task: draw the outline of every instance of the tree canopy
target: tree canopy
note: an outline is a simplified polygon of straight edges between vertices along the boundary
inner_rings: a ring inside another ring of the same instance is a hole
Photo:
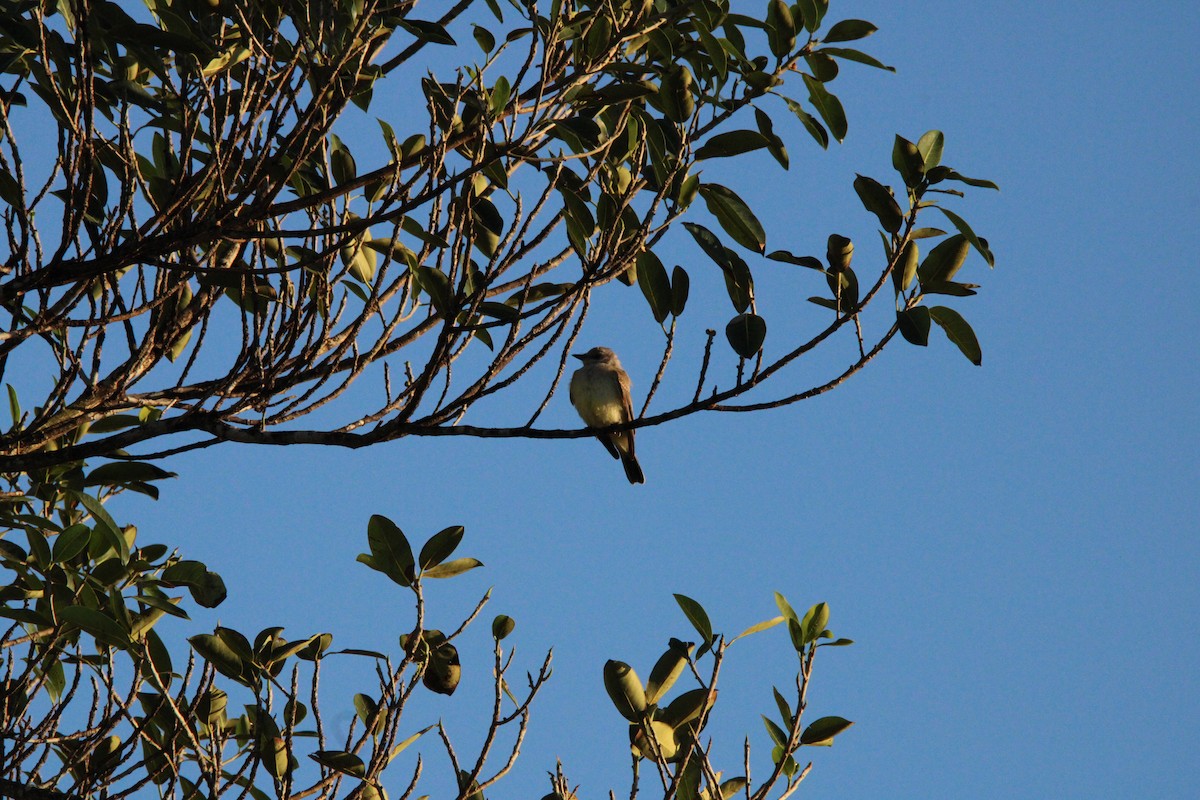
[[[991,264],[987,243],[940,201],[978,182],[942,164],[943,136],[936,131],[895,141],[896,185],[859,175],[853,186],[882,229],[882,246],[859,277],[850,240],[830,233],[822,258],[768,246],[762,224],[734,187],[703,180],[700,164],[764,150],[786,169],[791,157],[772,120],[793,113],[822,148],[847,135],[847,116],[830,86],[846,61],[888,68],[847,44],[876,30],[865,20],[827,21],[827,2],[769,3],[761,20],[717,2],[458,3],[424,20],[413,2],[243,3],[151,0],[140,17],[113,2],[24,2],[3,26],[4,76],[0,193],[7,232],[0,300],[7,321],[0,344],[0,369],[19,357],[50,384],[8,379],[15,421],[0,437],[0,467],[12,472],[136,450],[139,457],[225,441],[362,445],[413,435],[580,436],[533,427],[560,379],[594,291],[635,284],[663,333],[661,367],[640,407],[644,415],[664,379],[696,387],[634,424],[649,425],[705,410],[744,410],[789,403],[823,392],[863,367],[896,333],[923,345],[934,322],[977,364],[981,348],[957,311],[925,303],[931,295],[970,296],[975,287],[952,280],[972,246]],[[820,271],[828,284],[813,301],[809,331],[794,341],[766,339],[768,320],[758,313],[755,272],[770,261]],[[732,309],[696,309],[697,324],[724,333],[734,361],[706,350],[698,376],[667,370],[691,281],[723,276]],[[780,371],[838,334],[860,336],[859,358],[813,385],[798,386]],[[663,237],[681,220],[704,267],[668,266]],[[468,411],[518,382],[535,384],[522,414]],[[876,298],[891,294],[895,322],[874,341],[862,341],[860,318]],[[381,114],[371,143],[354,109]],[[952,234],[919,222],[933,208]],[[942,238],[921,260],[918,240]],[[303,427],[319,408],[323,429]]]

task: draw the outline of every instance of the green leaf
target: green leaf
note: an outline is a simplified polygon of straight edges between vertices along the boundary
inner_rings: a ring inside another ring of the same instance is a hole
[[[756,633],[772,628],[785,621],[785,617],[781,616],[777,616],[771,619],[763,621],[749,627],[736,636],[731,642]]]
[[[944,179],[957,181],[979,188],[987,188],[999,191],[998,185],[990,180],[971,178],[962,175],[954,170],[950,170],[944,175]]]
[[[111,617],[96,610],[82,606],[68,606],[59,610],[58,615],[61,621],[74,625],[94,637],[98,643],[115,646],[124,649],[131,645],[128,633],[120,624]]]
[[[832,746],[833,738],[847,729],[855,723],[840,717],[828,716],[816,720],[805,729],[801,736],[801,744],[812,746]]]
[[[671,639],[667,650],[661,655],[652,668],[645,687],[646,704],[656,704],[670,689],[687,666],[687,659],[689,646],[676,639]]]
[[[781,250],[776,250],[766,256],[769,259],[781,262],[802,266],[824,272],[825,266],[818,258],[810,256],[797,256],[787,251]]]
[[[772,0],[769,4],[766,18],[768,41],[772,54],[779,58],[786,57],[796,46],[796,25],[788,4],[782,0]]]
[[[767,147],[769,143],[766,137],[760,132],[742,129],[717,134],[711,137],[700,147],[695,152],[695,159],[701,159],[729,157]]]
[[[908,188],[918,187],[924,177],[925,169],[923,157],[916,145],[900,136],[895,136],[892,158],[893,165]]]
[[[53,539],[52,560],[56,563],[65,563],[81,553],[87,548],[91,538],[92,532],[88,526],[81,524],[75,524],[65,529]]]
[[[658,257],[649,249],[638,254],[636,261],[636,270],[638,283],[648,303],[655,321],[662,324],[671,312],[673,300],[671,285],[665,268]]]
[[[878,30],[876,26],[867,21],[858,19],[847,19],[835,23],[823,37],[823,41],[828,43],[858,40],[869,36]]]
[[[822,148],[827,149],[829,142],[829,137],[828,133],[825,129],[818,121],[805,111],[797,101],[784,97],[785,102],[794,115],[803,123],[806,129]]]
[[[711,231],[701,225],[685,222],[684,226],[709,257],[722,269],[726,281],[727,291],[736,311],[742,313],[748,308],[753,297],[753,279],[748,266],[737,253],[723,245]]]
[[[355,161],[350,151],[336,135],[331,135],[330,163],[332,176],[336,185],[344,184],[354,179],[357,174]]]
[[[919,239],[940,237],[946,235],[946,231],[937,228],[929,227],[924,227],[920,228],[914,228],[910,233],[910,239]]]
[[[243,678],[244,665],[242,659],[228,643],[217,636],[212,634],[201,634],[189,638],[188,642],[197,653],[205,660],[212,664],[216,670],[225,676],[243,683],[247,682]]]
[[[222,603],[227,597],[226,587],[218,574],[207,569],[206,565],[201,562],[192,560],[183,560],[170,565],[162,572],[162,579],[166,584],[174,586],[186,586],[196,602],[204,608],[214,608]]]
[[[707,614],[701,605],[696,601],[682,594],[673,594],[676,601],[689,621],[701,637],[704,644],[708,645],[712,642],[713,636],[711,623]]]
[[[9,401],[10,413],[12,419],[13,429],[20,424],[22,415],[17,393],[14,387],[10,384],[6,384],[7,392]]]
[[[940,164],[944,147],[944,134],[938,130],[930,130],[923,134],[918,141],[917,147],[924,161],[925,171],[927,172]]]
[[[633,668],[625,662],[614,660],[607,660],[602,671],[604,686],[618,713],[630,722],[640,722],[646,707],[645,693],[641,682]]]
[[[495,47],[495,37],[491,32],[476,23],[473,27],[473,37],[484,53],[490,53]]]
[[[361,778],[366,775],[366,766],[360,757],[345,751],[322,751],[313,752],[308,756],[318,763],[327,768],[343,774]]]
[[[389,763],[394,759],[409,746],[415,742],[426,733],[437,726],[431,725],[409,736],[400,742],[389,752],[387,763]]]
[[[994,267],[994,257],[987,245],[985,240],[979,239],[967,222],[956,214],[940,206],[936,207],[942,212],[988,263],[989,267]]]
[[[726,282],[727,292],[736,311],[743,313],[748,309],[754,297],[753,278],[745,261],[733,251],[726,248],[725,253],[727,268],[723,271]]]
[[[787,734],[773,721],[765,715],[762,715],[763,722],[774,744],[779,747],[785,747],[788,739]]]
[[[928,284],[938,283],[952,280],[963,264],[970,250],[970,246],[965,236],[958,233],[947,238],[935,246],[925,258],[918,269],[918,278],[924,291]]]
[[[389,519],[380,515],[372,515],[368,524],[368,540],[372,562],[367,565],[382,572],[401,586],[409,587],[415,578],[414,568],[415,566],[411,548],[403,532]],[[359,560],[364,560],[360,555]]]
[[[905,246],[893,268],[892,277],[895,289],[897,293],[908,289],[917,274],[919,262],[919,248],[916,242],[910,239]]]
[[[462,540],[465,530],[462,525],[448,527],[437,533],[427,541],[420,551],[419,562],[420,568],[424,570],[438,565],[451,555]]]
[[[702,183],[699,188],[700,194],[704,199],[709,212],[713,214],[726,232],[742,246],[760,253],[765,252],[766,238],[762,225],[746,203],[733,191],[721,185]]]
[[[755,117],[759,132],[766,140],[768,151],[786,171],[789,167],[789,159],[786,148],[782,140],[774,131],[773,123],[770,117],[760,109],[755,108]]]
[[[780,592],[775,592],[774,596],[776,604],[782,615],[787,619],[799,622],[799,616],[784,596]]]
[[[733,350],[742,358],[750,358],[760,351],[764,342],[767,329],[764,318],[752,313],[743,313],[736,317],[727,324],[726,331],[727,339]]]
[[[781,719],[786,727],[790,728],[793,723],[793,716],[790,706],[787,701],[778,690],[773,686],[773,696],[781,716]]]
[[[833,47],[825,47],[816,51],[837,58],[863,64],[875,68],[893,72],[897,71],[894,67],[886,65],[870,55],[854,49]]]
[[[137,426],[142,424],[142,420],[136,415],[130,414],[117,414],[97,420],[90,425],[89,433],[95,435],[111,433],[124,429]]]
[[[886,187],[873,179],[862,175],[857,175],[853,183],[854,188],[865,208],[876,215],[882,228],[889,233],[895,233],[899,231],[903,223],[903,214],[895,199]]]
[[[89,473],[84,481],[84,486],[105,485],[110,485],[133,482],[146,482],[176,477],[176,473],[169,472],[153,464],[141,462],[114,462],[101,465]]]
[[[674,728],[678,728],[701,717],[706,710],[712,706],[716,698],[716,691],[704,687],[683,692],[671,701],[661,712],[661,720]]]
[[[502,640],[512,633],[515,627],[515,622],[511,617],[501,614],[495,617],[492,624],[492,632],[493,638],[497,641]]]
[[[690,280],[687,272],[681,266],[677,265],[673,268],[671,280],[671,313],[677,317],[683,313],[689,296]]]
[[[808,611],[800,623],[806,644],[815,641],[821,634],[829,622],[829,612],[828,605],[822,602],[814,605]]]
[[[699,224],[684,221],[684,227],[709,257],[724,269],[727,269],[726,249],[715,235],[710,230]]]
[[[704,781],[701,765],[698,758],[692,758],[687,760],[676,776],[675,787],[675,800],[701,800],[701,787]],[[667,751],[664,749],[661,753],[665,756]]]
[[[838,142],[842,142],[846,135],[848,127],[844,110],[838,98],[827,90],[824,84],[809,75],[802,73],[802,78],[809,91],[810,101],[817,110],[821,117],[829,127],[829,131]]]
[[[433,579],[438,579],[454,577],[475,568],[484,566],[482,562],[473,558],[460,558],[440,564],[422,572],[422,576]]]
[[[931,318],[929,309],[923,306],[918,306],[897,312],[897,323],[899,331],[908,342],[920,346],[927,346],[929,334],[931,327]]]
[[[943,329],[947,336],[974,365],[981,366],[982,356],[980,346],[971,326],[955,311],[947,307],[935,306],[930,309],[931,318]]]
[[[454,46],[456,42],[443,26],[434,22],[409,18],[403,18],[396,21],[400,26],[421,41],[429,43]]]
[[[103,506],[99,500],[85,493],[67,490],[68,494],[76,499],[85,506],[96,522],[95,528],[105,536],[113,550],[117,553],[121,564],[127,564],[129,560],[129,546],[124,534]]]

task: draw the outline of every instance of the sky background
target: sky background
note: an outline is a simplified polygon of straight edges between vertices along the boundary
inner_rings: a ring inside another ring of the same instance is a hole
[[[834,2],[829,18],[864,17],[881,29],[863,48],[898,69],[897,75],[848,64],[833,86],[851,119],[848,140],[824,153],[777,108],[793,164],[787,173],[765,158],[736,185],[766,225],[769,247],[822,255],[827,233],[840,232],[860,243],[856,264],[878,256],[874,223],[850,187],[856,171],[890,181],[892,136],[944,130],[947,164],[1002,186],[953,203],[997,254],[994,272],[973,254],[959,279],[982,284],[979,296],[951,303],[972,323],[983,347],[983,367],[972,367],[936,329],[926,350],[897,341],[861,374],[826,396],[762,414],[707,414],[638,432],[638,452],[648,483],[633,488],[594,440],[406,440],[366,450],[222,447],[173,458],[161,501],[121,499],[119,516],[139,525],[141,541],[169,541],[224,575],[231,599],[212,616],[167,629],[193,634],[216,619],[247,631],[283,624],[292,637],[333,630],[336,646],[390,648],[412,618],[404,595],[384,578],[357,563],[370,513],[387,514],[418,543],[448,524],[467,526],[461,554],[481,558],[487,568],[428,590],[432,625],[451,629],[488,587],[495,587],[485,619],[459,643],[465,679],[454,698],[422,696],[410,711],[413,730],[443,717],[469,750],[488,696],[488,620],[497,612],[517,619],[518,674],[555,648],[555,676],[540,698],[516,773],[491,793],[492,798],[540,797],[557,756],[583,799],[628,791],[627,731],[601,688],[601,665],[611,657],[632,663],[644,678],[670,636],[694,637],[671,593],[694,596],[728,635],[776,614],[771,592],[782,591],[798,609],[828,601],[833,632],[858,644],[821,652],[810,698],[810,718],[836,713],[857,722],[831,749],[805,748],[815,767],[798,797],[815,798],[932,797],[1193,798],[1197,779],[1200,570],[1196,331],[1200,318],[1200,72],[1195,55],[1200,13],[1192,4],[920,2]],[[786,685],[794,662],[781,627],[738,643],[730,651],[711,730],[728,776],[739,774],[741,739],[749,734],[763,775],[769,747],[759,714],[775,715],[769,684]],[[635,288],[602,290],[579,344],[614,346],[641,392],[649,386],[661,351],[661,335]],[[685,236],[662,260],[692,267],[694,292],[677,345],[685,362],[700,350],[704,327],[722,327],[731,314],[711,264]],[[779,326],[822,286],[794,267],[753,263]],[[370,689],[369,680],[327,674],[328,714],[345,723],[350,693]],[[574,427],[578,422],[562,392],[539,421],[542,427]],[[830,364],[849,363],[854,345],[849,337],[833,345]],[[684,370],[651,409],[691,387]],[[433,741],[423,744],[434,773],[446,766]],[[377,100],[372,115],[403,119]]]

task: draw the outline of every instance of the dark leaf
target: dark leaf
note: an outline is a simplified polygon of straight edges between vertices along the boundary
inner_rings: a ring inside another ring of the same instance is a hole
[[[92,532],[90,528],[82,524],[76,524],[65,529],[53,539],[52,560],[56,563],[65,563],[81,553],[88,547]]]
[[[153,464],[142,462],[114,462],[99,466],[90,472],[84,482],[84,486],[105,485],[111,485],[132,482],[145,482],[175,477],[176,473],[169,472]]]
[[[822,118],[829,127],[829,131],[838,142],[843,141],[846,135],[848,126],[844,110],[838,98],[829,92],[821,82],[807,75],[802,73],[802,77],[810,93],[810,100]]]
[[[733,191],[719,184],[708,184],[702,183],[698,190],[704,199],[708,209],[716,218],[726,232],[742,246],[760,253],[765,251],[766,238],[762,225],[745,202]]]
[[[864,64],[879,69],[895,72],[895,68],[884,64],[873,57],[860,51],[854,49],[833,47],[825,47],[817,51],[833,57]]]
[[[116,621],[111,617],[96,610],[82,606],[68,606],[58,611],[60,620],[79,628],[94,637],[98,643],[118,647],[124,649],[130,645],[128,632]]]
[[[923,290],[929,284],[950,281],[965,262],[970,246],[965,236],[959,233],[948,237],[933,248],[918,268],[918,276]]]
[[[399,25],[418,39],[425,42],[444,45],[456,45],[456,41],[449,34],[442,25],[434,22],[409,18],[398,19]]]
[[[893,166],[898,172],[907,187],[913,188],[919,185],[923,179],[925,171],[924,160],[916,145],[896,134],[892,156]]]
[[[925,170],[928,171],[940,165],[944,147],[944,134],[938,130],[930,130],[923,134],[918,141],[917,147],[924,161]]]
[[[515,627],[515,622],[511,617],[501,614],[495,617],[492,624],[492,632],[493,638],[497,641],[502,640],[512,633]]]
[[[188,641],[199,655],[214,666],[218,672],[232,679],[245,683],[243,676],[244,665],[241,657],[224,641],[216,635],[208,634],[201,634],[189,638]]]
[[[717,134],[709,138],[694,154],[697,159],[728,157],[767,147],[769,143],[767,139],[762,133],[749,130],[736,130]]]
[[[944,179],[958,181],[979,188],[989,188],[999,191],[998,185],[990,180],[971,178],[962,175],[954,170],[949,170]]]
[[[928,345],[928,338],[931,326],[931,320],[929,309],[923,306],[917,306],[912,308],[897,312],[897,322],[899,331],[906,340],[915,345],[924,346]]]
[[[966,221],[953,212],[938,205],[938,208],[951,222],[959,231],[984,258],[990,267],[994,267],[994,256],[984,241],[977,236]]]
[[[401,586],[410,586],[414,578],[414,560],[410,545],[402,531],[389,519],[381,515],[371,515],[368,526],[368,542],[372,557],[376,563],[372,566],[385,574]]]
[[[420,569],[425,570],[441,563],[452,554],[462,540],[465,530],[463,526],[452,526],[444,529],[436,534],[427,541],[420,551],[419,562]]]
[[[823,272],[826,269],[824,265],[818,258],[810,256],[797,256],[787,251],[782,250],[778,250],[766,255],[766,257],[771,260],[803,266]]]
[[[903,223],[903,214],[895,199],[887,188],[873,179],[859,174],[855,180],[853,185],[865,208],[876,215],[883,229],[891,234],[899,231]]]
[[[825,129],[818,121],[805,111],[801,105],[796,101],[785,97],[784,99],[789,108],[797,118],[799,118],[811,136],[824,148],[828,148],[829,141],[829,137],[828,133]]]
[[[702,606],[696,601],[682,594],[673,595],[683,612],[700,636],[705,645],[712,643],[713,634],[710,620]]]
[[[355,777],[361,777],[367,774],[366,764],[362,763],[362,759],[354,754],[341,750],[320,750],[316,752],[308,754],[308,758],[312,759],[319,764],[337,772]]]
[[[681,315],[685,308],[689,294],[690,280],[686,271],[681,266],[677,265],[673,269],[671,281],[671,313],[677,317]]]
[[[868,21],[857,19],[847,19],[835,23],[823,37],[823,41],[828,43],[858,40],[869,36],[877,31],[877,27]]]
[[[655,321],[662,324],[671,312],[673,299],[671,285],[665,268],[658,257],[652,251],[646,250],[638,255],[636,261],[637,280],[650,308]]]
[[[477,24],[473,26],[473,37],[484,53],[490,53],[495,47],[495,38],[491,32]]]
[[[801,735],[801,744],[812,746],[832,746],[834,737],[848,729],[855,723],[840,717],[830,716],[818,719],[808,726]]]
[[[766,331],[766,325],[765,320],[757,315],[750,313],[743,313],[731,320],[726,327],[727,338],[734,351],[742,358],[750,358],[759,352],[765,339]]]
[[[982,356],[980,346],[972,328],[956,311],[947,307],[935,306],[930,309],[930,313],[934,321],[943,329],[947,336],[974,365],[981,366]]]

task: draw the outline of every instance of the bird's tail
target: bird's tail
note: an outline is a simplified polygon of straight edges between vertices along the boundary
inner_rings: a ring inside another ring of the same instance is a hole
[[[622,453],[620,457],[628,480],[632,484],[645,484],[645,479],[644,474],[635,456],[631,453]]]

